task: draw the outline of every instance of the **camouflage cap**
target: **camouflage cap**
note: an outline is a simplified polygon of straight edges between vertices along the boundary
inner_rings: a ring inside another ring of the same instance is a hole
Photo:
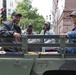
[[[50,23],[51,22],[47,21],[46,20],[45,25],[49,25],[50,27]]]
[[[76,18],[76,11],[73,11],[69,16],[71,17],[75,16]]]
[[[21,14],[17,12],[14,12],[10,15],[13,16],[18,16],[22,17],[22,14]]]
[[[32,23],[28,23],[27,27],[32,27],[34,25]]]

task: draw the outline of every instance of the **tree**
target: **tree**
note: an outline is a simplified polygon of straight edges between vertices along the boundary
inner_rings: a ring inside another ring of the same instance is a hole
[[[16,11],[20,12],[23,16],[20,21],[20,26],[22,27],[24,24],[25,26],[29,23],[27,22],[31,22],[33,25],[33,29],[39,33],[40,33],[40,32],[42,28],[42,26],[45,20],[43,16],[38,14],[37,11],[39,10],[37,8],[33,8],[31,4],[32,0],[23,0],[22,2],[18,2],[18,4],[16,8]]]

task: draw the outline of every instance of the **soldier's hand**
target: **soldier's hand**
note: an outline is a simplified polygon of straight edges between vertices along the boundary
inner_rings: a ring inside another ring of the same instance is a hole
[[[21,35],[19,33],[15,32],[14,31],[13,37],[14,35],[15,39],[18,39],[16,40],[20,39]]]

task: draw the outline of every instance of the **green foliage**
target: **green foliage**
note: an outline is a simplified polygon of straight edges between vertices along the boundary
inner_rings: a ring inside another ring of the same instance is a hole
[[[42,31],[42,26],[45,20],[42,15],[40,15],[37,13],[38,9],[37,8],[33,8],[31,4],[32,1],[30,0],[24,0],[21,2],[19,2],[16,8],[16,11],[20,12],[23,16],[20,21],[20,25],[22,29],[23,25],[25,25],[26,28],[26,26],[30,21],[33,25],[33,29],[38,33],[40,33],[41,29]]]

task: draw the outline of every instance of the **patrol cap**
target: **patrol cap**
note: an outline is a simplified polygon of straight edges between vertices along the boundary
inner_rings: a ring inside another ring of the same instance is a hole
[[[45,21],[45,25],[49,25],[50,27],[50,22],[48,20],[46,23]]]
[[[70,18],[71,17],[75,16],[76,18],[76,10],[74,11],[70,14]]]
[[[17,12],[13,12],[11,16],[17,16],[22,17],[22,14],[21,14]]]
[[[33,26],[32,23],[28,23],[27,27],[32,27]]]

